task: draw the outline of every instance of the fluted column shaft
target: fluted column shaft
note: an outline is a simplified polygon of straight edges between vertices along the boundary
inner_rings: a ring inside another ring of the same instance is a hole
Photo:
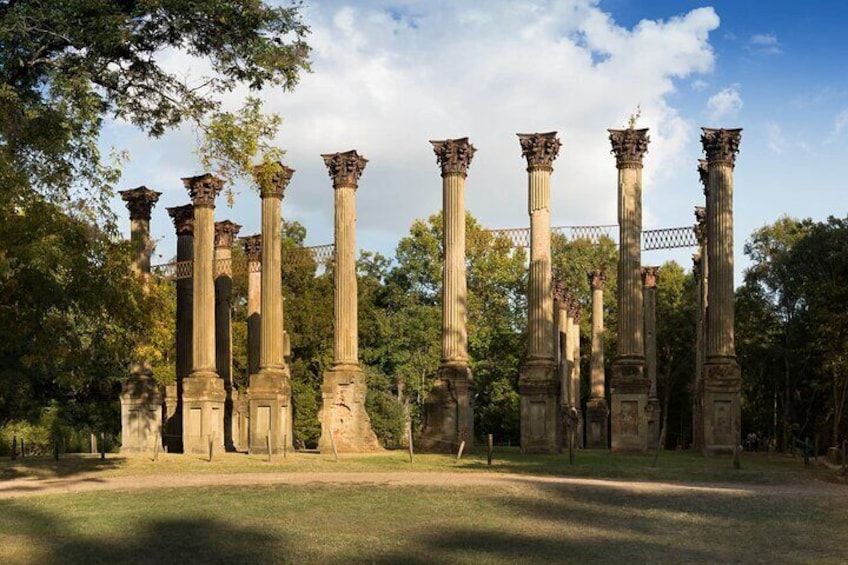
[[[590,386],[592,399],[601,399],[605,397],[605,390],[604,346],[603,341],[604,328],[603,311],[603,282],[592,285],[592,341]]]
[[[467,344],[467,307],[468,301],[465,257],[466,253],[464,189],[465,174],[457,172],[443,174],[443,199],[444,261],[443,299],[442,310],[442,363],[447,364],[468,364]]]
[[[285,369],[282,332],[283,328],[283,309],[281,259],[281,209],[282,191],[263,191],[261,195],[262,266],[260,278],[261,282],[260,359],[260,371],[265,370],[279,371]]]
[[[193,362],[192,356],[193,342],[193,277],[183,277],[176,280],[177,307],[176,312],[176,374],[178,382],[191,373]],[[194,253],[194,238],[193,233],[182,233],[177,236],[177,263],[193,261]]]
[[[575,351],[574,342],[574,329],[573,308],[570,303],[565,313],[565,366],[566,370],[565,379],[565,385],[563,389],[563,405],[573,407],[575,402],[574,389],[574,367],[575,359],[574,355]]]
[[[554,361],[554,355],[552,338],[553,318],[551,251],[550,188],[551,169],[547,167],[528,167],[530,230],[531,247],[530,252],[530,283],[528,299],[529,318],[528,323],[529,346],[527,359],[536,360]]]
[[[643,300],[640,277],[642,216],[641,195],[641,168],[630,167],[619,169],[619,194],[620,258],[618,268],[618,356],[639,357],[644,356],[643,324]]]
[[[193,339],[194,343],[193,354],[192,373],[216,373],[215,356],[214,287],[214,209],[210,206],[195,206],[194,234],[193,291]]]
[[[334,290],[334,323],[336,330],[334,336],[334,365],[358,366],[358,311],[356,265],[356,246],[355,227],[356,221],[355,186],[351,185],[336,186],[334,193],[335,207],[335,218],[334,239],[335,243]]]
[[[260,367],[261,303],[261,254],[262,240],[261,235],[253,235],[242,240],[247,261],[247,338],[248,344],[247,351],[248,375],[258,374]]]
[[[659,267],[644,267],[641,271],[643,283],[643,293],[644,307],[646,372],[650,383],[649,398],[657,398],[657,368],[656,305],[657,279],[659,272]]]

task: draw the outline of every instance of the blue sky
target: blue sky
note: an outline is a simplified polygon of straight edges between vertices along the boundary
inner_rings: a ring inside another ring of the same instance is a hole
[[[643,109],[639,125],[650,128],[652,141],[645,163],[644,223],[645,229],[692,224],[692,208],[703,200],[694,166],[701,155],[699,127],[744,127],[735,180],[737,285],[746,262],[741,248],[752,231],[784,214],[817,219],[846,213],[841,169],[848,140],[848,39],[842,28],[848,19],[848,2],[758,2],[741,0],[717,2],[608,0],[459,2],[438,0],[427,2],[319,2],[306,7],[305,19],[313,28],[314,73],[305,76],[294,93],[265,92],[267,106],[285,118],[278,140],[296,173],[283,204],[285,215],[306,225],[309,245],[332,242],[332,188],[319,154],[356,148],[370,160],[358,190],[358,247],[390,254],[413,220],[439,211],[442,185],[428,139],[468,136],[478,149],[466,183],[466,206],[483,224],[493,228],[527,226],[526,175],[515,133],[558,130],[564,144],[553,175],[552,218],[554,225],[615,224],[615,169],[605,129],[622,126],[638,104]],[[165,193],[153,216],[153,235],[160,241],[155,262],[167,261],[174,253],[173,229],[163,208],[188,202],[178,178],[202,172],[193,154],[196,138],[188,128],[152,141],[123,123],[109,126],[103,143],[129,150],[131,157],[121,188],[144,184]],[[232,210],[221,201],[215,215],[244,225],[242,235],[259,231],[259,198],[244,188]],[[673,258],[688,268],[690,251],[645,253],[642,263],[654,265]],[[204,69],[181,53],[163,53],[163,63],[178,71]],[[236,93],[225,102],[233,107],[244,93]],[[118,214],[127,215],[117,201]]]

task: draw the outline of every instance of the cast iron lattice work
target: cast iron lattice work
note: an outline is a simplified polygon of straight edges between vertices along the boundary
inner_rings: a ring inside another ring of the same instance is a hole
[[[642,231],[642,250],[646,251],[678,248],[697,247],[697,240],[693,226],[677,227]],[[600,226],[562,226],[552,227],[552,232],[566,236],[569,240],[586,239],[596,243],[602,236],[617,241],[616,225],[602,225]],[[152,270],[153,274],[166,279],[177,279],[190,278],[192,274],[192,261],[182,261],[154,266]],[[488,229],[493,235],[507,237],[514,246],[528,248],[530,243],[530,228]],[[248,263],[244,258],[217,260],[215,270],[217,275],[230,269],[232,276],[240,276],[247,273]],[[314,261],[321,264],[334,260],[334,244],[321,245],[301,248],[299,250],[309,253]],[[259,263],[253,263],[253,269],[258,271]],[[288,259],[284,250],[283,262]]]

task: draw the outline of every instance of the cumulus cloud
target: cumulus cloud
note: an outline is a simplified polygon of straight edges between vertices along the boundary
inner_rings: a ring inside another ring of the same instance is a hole
[[[772,34],[755,34],[750,37],[747,46],[748,51],[752,53],[769,55],[780,54],[782,51],[780,44],[776,35]]]
[[[735,118],[743,106],[743,102],[738,85],[732,85],[721,90],[709,98],[707,102],[706,115],[710,121],[715,122],[727,118]]]
[[[558,130],[564,146],[554,166],[552,189],[552,221],[556,224],[610,224],[616,222],[616,175],[606,128],[624,126],[638,104],[642,109],[639,126],[651,128],[651,143],[644,170],[646,197],[663,168],[677,159],[696,130],[668,101],[678,82],[712,71],[715,58],[708,36],[720,23],[713,8],[699,8],[667,20],[644,20],[631,28],[620,26],[595,0],[515,2],[495,0],[482,4],[437,0],[421,4],[404,1],[388,4],[377,0],[362,2],[322,2],[306,8],[306,19],[312,28],[313,68],[293,93],[263,93],[269,110],[279,112],[285,120],[277,143],[287,151],[286,163],[298,170],[287,191],[284,213],[307,224],[311,243],[332,241],[332,189],[319,154],[356,148],[369,159],[357,193],[359,246],[390,251],[414,219],[437,212],[441,206],[441,181],[429,140],[468,136],[478,149],[466,181],[466,206],[488,227],[526,226],[526,172],[515,133]],[[711,113],[720,117],[742,106],[738,90],[728,88],[711,98]],[[257,199],[245,198],[230,215],[248,230],[258,229]],[[166,171],[148,163],[144,171],[156,170],[176,180],[196,164],[179,169],[169,161]],[[188,131],[164,154],[191,139]],[[172,181],[176,196],[184,200],[184,192]],[[646,200],[646,218],[652,205]]]

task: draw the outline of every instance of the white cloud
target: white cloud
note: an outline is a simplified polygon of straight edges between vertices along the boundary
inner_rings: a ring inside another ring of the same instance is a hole
[[[710,121],[715,122],[727,118],[735,118],[743,106],[743,102],[738,85],[732,85],[721,90],[709,98],[707,102],[706,115]]]
[[[699,92],[705,90],[709,86],[707,82],[702,79],[696,79],[691,82],[690,86],[693,91]]]
[[[750,37],[747,46],[748,51],[752,53],[769,55],[780,54],[782,51],[780,44],[776,35],[772,34],[755,34]]]
[[[638,104],[643,111],[639,126],[650,127],[651,145],[645,163],[646,225],[652,213],[651,185],[694,139],[695,129],[668,101],[677,80],[687,80],[712,71],[715,59],[708,35],[720,25],[713,8],[700,8],[665,21],[642,20],[633,28],[622,27],[593,0],[517,2],[491,0],[483,9],[448,0],[417,4],[401,2],[401,8],[385,9],[384,2],[322,2],[306,8],[306,20],[312,28],[313,68],[293,93],[264,92],[269,111],[280,112],[284,120],[278,143],[287,151],[286,162],[297,170],[286,195],[283,213],[306,224],[311,243],[332,241],[332,189],[319,154],[356,148],[369,159],[357,196],[359,243],[361,247],[390,251],[414,219],[436,213],[441,206],[441,181],[429,140],[468,136],[478,149],[466,182],[466,207],[487,226],[512,227],[527,225],[525,168],[515,133],[558,130],[564,146],[555,166],[552,188],[552,220],[554,225],[616,223],[616,174],[606,128],[623,126]],[[144,157],[152,146],[138,143],[142,159],[135,171],[141,178],[152,170],[171,179],[173,205],[186,200],[178,179],[197,170],[190,149],[183,149],[185,164],[182,169],[169,160],[155,163]],[[258,199],[244,198],[233,211],[220,210],[245,226],[243,233],[258,229]],[[730,104],[716,100],[718,115],[742,105],[738,90],[728,89]],[[161,156],[168,159],[193,142],[188,131]]]
[[[776,122],[767,122],[765,125],[765,129],[767,137],[767,145],[771,151],[777,154],[783,154],[787,146],[787,142],[783,134],[782,129]]]

